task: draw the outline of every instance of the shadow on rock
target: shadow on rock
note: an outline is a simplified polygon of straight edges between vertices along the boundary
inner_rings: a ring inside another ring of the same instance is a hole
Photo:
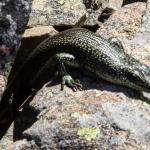
[[[15,141],[23,138],[22,134],[24,130],[28,129],[31,125],[32,126],[33,123],[37,121],[37,114],[38,116],[39,112],[37,112],[34,108],[30,106],[26,106],[23,110],[19,115],[17,119],[16,119],[14,123],[13,136],[13,141]]]

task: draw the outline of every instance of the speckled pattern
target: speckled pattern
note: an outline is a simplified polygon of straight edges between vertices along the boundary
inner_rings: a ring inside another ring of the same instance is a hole
[[[73,28],[75,29],[70,29],[57,34],[47,39],[40,44],[31,54],[26,60],[19,71],[14,76],[12,80],[8,81],[8,87],[5,93],[10,90],[17,89],[18,84],[25,87],[36,87],[37,83],[43,85],[46,80],[46,76],[51,77],[56,70],[57,66],[55,60],[57,60],[52,57],[59,53],[67,53],[73,55],[80,66],[94,73],[99,77],[111,82],[123,85],[141,91],[150,91],[150,70],[148,66],[142,64],[138,61],[126,54],[122,48],[118,46],[111,42],[111,40],[106,40],[90,31],[85,29],[79,28]],[[19,90],[22,88],[19,86]],[[33,78],[35,80],[32,82]]]
[[[6,106],[10,104],[10,100],[14,107],[14,111],[19,109],[18,108],[30,94],[33,89],[39,89],[52,77],[57,70],[58,66],[56,55],[63,53],[67,53],[73,55],[80,67],[93,73],[99,77],[111,82],[123,85],[141,91],[150,91],[150,70],[148,66],[142,64],[138,61],[126,54],[120,46],[111,42],[111,40],[106,40],[99,36],[85,29],[79,28],[73,28],[75,29],[70,29],[50,37],[41,43],[30,55],[23,64],[15,75],[11,74],[11,78],[8,79],[8,82],[1,101],[0,110],[2,110],[0,113],[0,120],[6,120],[6,118],[10,118],[10,112]]]
[[[23,67],[22,71],[24,72],[25,67],[29,72],[31,76],[30,67],[28,66],[34,66],[35,70],[40,68],[41,66],[36,64],[42,64],[48,60],[50,56],[55,56],[56,53],[68,53],[73,55],[80,66],[90,71],[95,73],[99,77],[111,82],[123,85],[142,91],[150,91],[150,76],[149,78],[150,72],[148,66],[142,64],[138,61],[126,54],[122,48],[117,46],[109,41],[104,39],[101,37],[85,29],[78,28],[74,29],[67,30],[47,39],[41,44],[36,48],[27,60]],[[47,65],[51,66],[51,60]],[[32,68],[32,69],[33,77],[35,73]]]

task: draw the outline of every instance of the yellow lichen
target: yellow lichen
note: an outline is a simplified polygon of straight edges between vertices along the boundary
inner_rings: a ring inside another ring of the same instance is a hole
[[[65,0],[58,0],[58,2],[61,6],[62,5],[65,3]]]
[[[100,129],[98,128],[80,128],[78,131],[77,135],[80,135],[78,136],[86,139],[86,140],[91,141],[91,140],[96,138],[97,134],[101,133],[100,132]]]

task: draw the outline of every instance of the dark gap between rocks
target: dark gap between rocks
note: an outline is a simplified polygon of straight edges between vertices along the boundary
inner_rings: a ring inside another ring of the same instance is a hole
[[[101,14],[98,18],[98,22],[99,21],[103,23],[113,14],[115,10],[111,8],[108,8],[108,7],[104,9]]]
[[[54,25],[53,27],[56,31],[60,32],[65,30],[73,28],[73,26],[69,25]]]
[[[99,26],[100,25],[96,24],[92,26],[88,25],[84,25],[83,28],[85,28],[93,32],[96,32],[99,27]]]
[[[56,25],[52,27],[59,32],[69,29],[73,28],[75,26],[63,25]],[[92,26],[88,25],[83,25],[82,28],[85,28],[93,32],[96,32],[99,27],[99,26],[100,25],[96,24]]]
[[[147,0],[124,0],[122,6],[136,2],[147,2]]]
[[[102,2],[101,1],[89,0],[83,0],[83,2],[87,10],[88,9],[97,10],[101,7],[102,7]]]

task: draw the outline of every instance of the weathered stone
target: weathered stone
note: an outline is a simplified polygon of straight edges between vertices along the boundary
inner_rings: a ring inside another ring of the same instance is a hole
[[[36,27],[28,29],[26,29],[24,35],[23,33],[22,43],[18,51],[17,50],[16,58],[18,58],[14,60],[13,69],[12,67],[11,74],[13,74],[18,70],[24,62],[25,60],[36,47],[44,40],[50,36],[51,36],[57,33],[57,31],[51,26],[36,26]]]
[[[127,5],[122,8],[119,10],[113,13],[107,21],[103,24],[101,24],[99,30],[98,29],[97,33],[105,38],[116,37],[122,40],[124,38],[132,38],[137,31],[139,31],[141,24],[142,17],[146,9],[146,4],[144,3],[135,3],[133,4]]]
[[[17,141],[12,144],[6,148],[8,149],[6,150],[39,150],[39,148],[35,145],[34,141],[30,141],[29,143],[26,139],[18,141]]]
[[[23,39],[31,38],[35,37],[48,36],[46,37],[50,36],[55,35],[53,34],[57,33],[53,27],[51,26],[38,26],[28,29],[26,29],[23,35]]]
[[[143,15],[142,25],[141,32],[148,31],[146,32],[150,32],[150,0],[148,0],[147,4],[147,8],[144,16]]]
[[[141,29],[140,27],[138,34],[137,32],[132,40],[128,40],[124,43],[126,43],[126,48],[129,53],[133,54],[136,58],[141,60],[144,63],[150,65],[150,1],[148,0],[147,4],[147,8],[144,15],[143,14],[143,19],[141,21]]]
[[[38,26],[28,29],[26,29],[24,35],[23,33],[22,44],[19,49],[17,55],[19,55],[19,58],[18,56],[16,57],[23,60],[20,62],[23,62],[26,57],[38,46],[41,42],[50,36],[51,36],[57,33],[57,31],[51,26]],[[30,48],[29,46],[30,44]]]
[[[1,99],[2,93],[3,93],[6,82],[5,83],[4,77],[1,73],[0,76],[0,101]]]
[[[103,0],[85,0],[83,1],[87,9],[88,15],[88,17],[85,23],[85,25],[91,26],[91,25],[95,26],[94,25],[98,24],[98,19],[101,15],[104,10],[105,12],[105,9],[116,10],[121,8],[123,1],[124,0],[118,0],[116,4],[116,1],[114,0],[109,0],[111,1]],[[109,15],[111,15],[110,13]]]
[[[118,10],[116,9],[120,9],[123,3],[123,0],[118,0],[116,3],[116,0],[108,0],[110,1],[106,0],[83,0],[83,2],[85,5],[87,9],[89,9],[98,10],[100,7],[105,8],[107,7],[112,8]]]
[[[8,150],[8,146],[14,143],[13,140],[13,125],[11,125],[11,126],[4,137],[0,140],[0,149],[3,150]]]
[[[126,5],[121,9],[117,11],[103,24],[102,24],[97,32],[97,34],[98,34],[107,39],[111,37],[117,37],[123,44],[126,52],[142,62],[148,65],[150,65],[150,50],[149,48],[150,38],[149,32],[145,32],[145,30],[148,30],[148,25],[146,25],[148,21],[142,21],[143,17],[148,16],[145,3],[139,2],[140,3],[135,3],[128,5]],[[147,13],[144,16],[145,11],[146,11]]]
[[[45,87],[40,91],[38,93],[34,99],[31,104],[36,110],[41,112],[38,116],[38,121],[35,122],[32,127],[24,131],[24,136],[33,140],[40,148],[55,149],[78,149],[78,147],[82,147],[84,149],[128,149],[143,150],[146,148],[150,148],[149,137],[150,128],[149,123],[150,119],[149,116],[150,110],[148,104],[136,100],[127,96],[131,91],[129,91],[125,88],[100,81],[93,81],[87,78],[81,81],[87,89],[96,88],[92,90],[80,91],[74,93],[69,89],[65,87],[65,91],[60,92],[60,85],[55,86],[51,87]],[[112,92],[112,88],[115,92]]]
[[[86,90],[74,92],[66,87],[64,91],[60,91],[60,85],[48,87],[48,85],[44,86],[37,94],[31,103],[30,103],[32,110],[35,110],[36,114],[25,109],[23,114],[22,112],[15,122],[14,130],[14,134],[16,137],[19,130],[18,139],[22,138],[21,132],[24,131],[22,136],[26,139],[29,139],[33,142],[28,142],[24,140],[14,143],[9,148],[36,149],[102,149],[123,150],[127,149],[132,150],[145,150],[150,149],[150,109],[149,104],[140,100],[139,96],[129,89],[124,87],[115,85],[102,81],[96,81],[83,75],[82,74],[81,82]],[[117,36],[123,42],[126,51],[130,53],[133,52],[130,48],[137,48],[137,45],[143,46],[149,49],[149,37],[147,26],[144,26],[144,22],[141,21],[143,16],[145,11],[146,7],[144,3],[135,3],[116,11],[100,28],[97,33],[106,38]],[[40,33],[31,32],[29,29],[29,34],[25,33],[24,39],[32,39],[33,37],[40,38],[38,35],[44,36],[48,32]],[[7,143],[12,143],[12,142],[8,137],[12,137],[12,132],[9,131],[5,137],[4,143],[0,144],[0,150],[3,144],[5,145],[3,149],[5,150]],[[144,58],[145,62],[150,51],[148,50],[146,56],[142,51],[140,55]],[[137,49],[133,56],[137,57]],[[138,60],[143,61],[140,56]],[[59,1],[61,4],[66,1]],[[142,32],[143,27],[146,29]],[[141,22],[143,23],[142,28],[141,27]],[[77,75],[80,72],[76,72]]]
[[[62,0],[34,0],[32,4],[32,10],[30,15],[30,19],[28,23],[29,28],[30,27],[33,27],[37,25],[52,25],[50,26],[57,25],[74,25],[85,13],[86,15],[86,11],[85,7],[81,1],[82,0],[72,0],[68,1]]]
[[[117,3],[116,0],[109,0],[108,8],[109,6],[109,8],[113,8],[113,9],[117,10],[121,8],[123,3],[123,0],[117,0]]]
[[[14,56],[15,55],[13,55],[18,48],[20,44],[21,39],[21,35],[24,31],[27,23],[28,21],[30,11],[31,1],[32,0],[6,0],[1,0],[0,5],[0,68],[8,61],[12,60]]]

